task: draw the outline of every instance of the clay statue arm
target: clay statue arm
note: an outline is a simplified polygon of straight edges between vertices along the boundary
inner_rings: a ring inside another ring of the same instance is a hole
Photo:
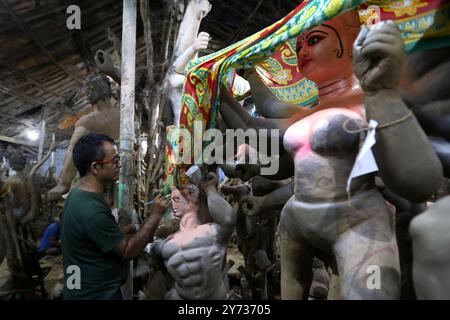
[[[282,209],[283,207],[286,203],[294,194],[294,184],[295,183],[291,182],[284,185],[270,193],[265,196],[264,195],[264,199],[262,203],[262,207],[270,209]]]
[[[140,230],[133,235],[125,239],[113,250],[115,254],[124,260],[131,260],[137,257],[140,253],[147,245],[153,237],[160,221],[164,213],[167,209],[168,205],[165,199],[159,194],[155,199],[155,204],[152,212],[150,216],[144,224]]]
[[[230,204],[219,194],[216,187],[217,181],[217,176],[211,172],[207,175],[209,180],[201,182],[201,187],[207,195],[207,199],[209,212],[215,224],[219,225],[219,236],[220,240],[227,244],[229,237],[233,231],[236,223],[237,216]]]
[[[101,72],[108,76],[110,76],[113,80],[119,84],[121,83],[121,72],[120,67],[116,66],[113,61],[111,57],[108,54],[101,50],[97,50],[95,57],[95,60],[96,64],[100,71]]]
[[[177,57],[173,64],[173,70],[180,75],[184,75],[184,71],[188,63],[196,56],[199,51],[207,49],[209,42],[210,38],[209,34],[205,32],[201,32],[195,40],[193,44],[186,49],[179,57]]]
[[[292,122],[287,119],[267,119],[251,117],[245,109],[237,102],[229,91],[222,85],[220,91],[220,97],[221,101],[219,109],[221,113],[222,117],[229,128],[246,130],[249,129],[280,129],[280,136],[283,137],[285,130],[289,127]]]
[[[403,43],[399,30],[393,22],[380,23],[370,31],[364,27],[355,43],[354,50],[354,69],[357,76],[365,93],[366,118],[376,120],[380,126],[387,125],[385,128],[378,128],[376,138],[377,142],[373,148],[380,175],[387,187],[396,194],[414,202],[424,201],[436,192],[441,184],[442,176],[442,166],[426,136],[414,116],[412,116],[400,96],[400,75],[405,56]]]
[[[4,196],[3,201],[4,201],[6,226],[5,227],[9,229],[12,241],[11,245],[12,245],[17,255],[17,258],[21,266],[23,266],[21,253],[16,229],[16,225],[14,217],[14,208],[15,198],[14,193],[11,189],[9,185],[7,185],[8,190],[9,189],[8,193]]]
[[[448,231],[450,226],[450,197],[448,196],[438,201],[425,212],[417,216],[411,221],[409,229],[412,240],[413,266],[413,277],[415,290],[417,294],[418,299],[450,299],[450,279],[449,275],[450,257],[447,249],[450,238]]]
[[[33,167],[27,177],[26,182],[26,186],[28,190],[30,197],[30,207],[28,211],[22,218],[19,223],[27,223],[32,221],[36,214],[39,209],[39,199],[40,195],[39,190],[35,190],[33,181],[36,173],[39,168],[45,163],[50,156],[52,152],[56,149],[56,144],[53,142],[50,147],[49,152],[37,163]]]
[[[11,227],[9,223],[13,214],[13,203],[14,199],[11,190],[8,185],[4,184],[3,186],[0,180],[0,208],[5,210],[0,210],[0,265],[1,265],[6,254],[7,246],[6,234],[7,234],[6,228],[10,228]],[[14,240],[15,240],[14,244],[18,243],[15,234],[15,230],[12,230],[11,234],[15,237]],[[1,214],[4,212],[7,224],[5,227],[4,220]]]
[[[251,69],[247,74],[247,79],[250,85],[253,99],[256,108],[262,116],[272,119],[279,119],[288,118],[302,111],[300,107],[293,104],[287,103],[279,100],[267,86],[263,82],[259,77],[255,69]]]

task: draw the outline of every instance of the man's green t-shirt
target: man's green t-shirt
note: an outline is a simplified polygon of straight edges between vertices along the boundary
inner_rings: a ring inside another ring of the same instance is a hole
[[[64,299],[87,299],[91,300],[104,299],[110,299],[115,295],[126,280],[128,273],[127,264],[114,255],[112,250],[124,239],[124,235],[115,221],[110,208],[100,194],[85,191],[75,188],[66,199],[61,221],[61,243],[63,256],[64,278],[64,288],[63,295]],[[78,270],[81,281],[77,282]]]

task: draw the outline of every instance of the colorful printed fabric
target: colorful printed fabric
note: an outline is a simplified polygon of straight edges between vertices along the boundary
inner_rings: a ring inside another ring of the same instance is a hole
[[[383,21],[387,20],[391,20],[395,21],[402,32],[402,36],[406,46],[407,54],[414,51],[431,49],[450,45],[450,0],[410,0],[398,1],[372,0],[361,6],[364,9],[372,8],[372,15],[365,16],[376,20],[375,11],[377,6],[381,9],[376,15],[379,15],[378,19]],[[364,11],[360,9],[360,15],[364,17]]]
[[[297,54],[295,49],[296,45],[296,37],[289,40],[271,57],[256,66],[256,71],[261,79],[272,91],[277,98],[282,101],[291,103],[303,107],[308,107],[313,105],[318,99],[318,89],[314,82],[304,78],[299,68]]]
[[[259,75],[279,99],[306,107],[318,99],[315,85],[303,77],[298,69],[297,56],[294,49],[296,38],[301,33],[346,11],[356,8],[368,11],[369,15],[365,17],[367,23],[376,18],[396,20],[403,34],[408,52],[415,50],[448,45],[448,39],[450,35],[449,14],[449,0],[411,0],[397,1],[375,0],[371,1],[359,0],[306,0],[294,10],[284,18],[263,30],[220,51],[193,61],[187,67],[185,71],[186,78],[183,95],[180,122],[180,127],[188,129],[192,134],[194,121],[199,120],[204,123],[204,129],[216,127],[218,112],[220,83],[229,84],[231,81],[224,81],[226,74],[229,78],[230,70],[256,67]],[[371,4],[380,7],[378,17],[374,17],[370,13],[372,9]],[[173,141],[172,149],[179,142]]]

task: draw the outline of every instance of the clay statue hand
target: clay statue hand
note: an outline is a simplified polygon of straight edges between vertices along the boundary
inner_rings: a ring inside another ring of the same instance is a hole
[[[252,178],[261,174],[261,169],[260,165],[256,164],[237,164],[235,167],[236,172],[238,172],[239,178],[244,181],[248,181]]]
[[[239,174],[239,178],[244,181],[248,181],[253,177],[261,174],[260,165],[256,162],[258,162],[258,151],[249,145],[247,144],[241,144],[238,148],[235,157],[237,163],[235,167],[236,172]]]
[[[165,197],[164,197],[160,194],[159,194],[155,197],[154,202],[155,200],[154,209],[153,213],[154,212],[155,212],[162,215],[168,208],[169,206],[167,201]]]
[[[214,187],[217,185],[218,179],[216,174],[212,172],[209,172],[206,177],[206,179],[205,179],[200,182],[200,187],[206,192],[209,188]]]
[[[354,70],[366,95],[373,95],[383,90],[389,90],[398,91],[399,87],[400,75],[405,57],[405,50],[400,31],[393,21],[387,21],[378,23],[372,30],[365,27],[362,28],[355,42],[353,52],[353,60]]]
[[[246,196],[241,199],[240,204],[242,211],[246,216],[252,216],[258,214],[261,210],[262,205],[264,200],[264,197],[260,197]]]
[[[193,45],[193,49],[197,52],[202,50],[206,50],[208,46],[210,39],[211,39],[209,34],[206,32],[201,32],[197,37],[194,42]]]

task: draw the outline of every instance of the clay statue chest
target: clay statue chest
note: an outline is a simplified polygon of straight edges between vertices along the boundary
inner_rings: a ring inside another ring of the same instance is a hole
[[[222,268],[226,250],[227,249],[216,242],[217,234],[213,224],[209,224],[199,225],[196,229],[178,232],[171,237],[167,239],[162,249],[162,255],[164,259],[166,267],[170,274],[175,280],[180,295],[187,299],[191,298],[198,299],[212,295],[211,290],[217,290],[218,287],[222,288]]]
[[[362,132],[356,132],[363,124],[363,119],[359,114],[349,109],[339,108],[331,108],[320,111],[297,122],[287,129],[284,138],[284,147],[291,155],[294,161],[295,169],[295,180],[294,187],[296,198],[307,201],[318,201],[343,200],[347,198],[346,184],[358,152],[362,136]],[[356,190],[361,189],[365,179],[360,179],[351,187]]]

